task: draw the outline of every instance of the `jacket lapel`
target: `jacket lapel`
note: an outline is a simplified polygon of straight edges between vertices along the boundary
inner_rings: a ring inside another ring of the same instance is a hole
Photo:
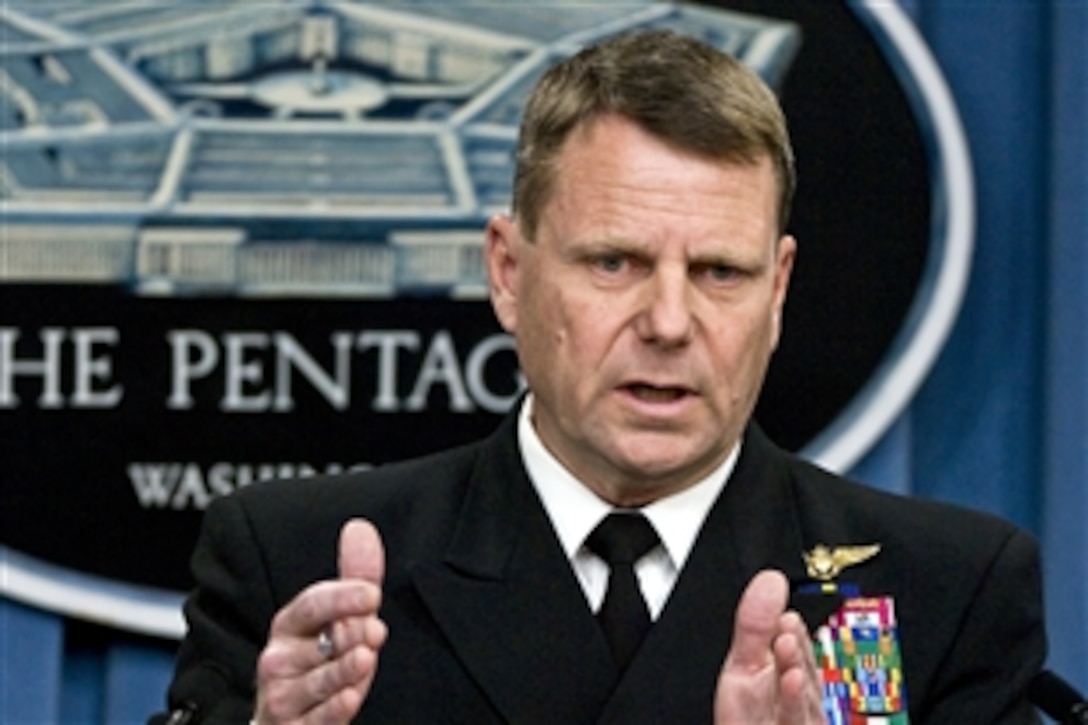
[[[657,721],[662,722],[709,722],[712,718],[713,698],[717,677],[732,639],[733,615],[747,582],[762,568],[775,568],[783,571],[792,582],[803,579],[802,538],[787,468],[780,453],[755,426],[749,428],[737,467],[710,513],[664,610],[609,703],[601,722]],[[677,700],[664,700],[660,693],[677,693]]]
[[[602,635],[543,508],[522,466],[516,443],[516,417],[511,415],[481,451],[450,547],[442,563],[417,567],[412,573],[418,592],[471,675],[506,721],[587,722],[596,719],[614,684],[616,673]]]
[[[736,470],[710,513],[665,608],[636,657],[620,681],[603,637],[522,464],[516,442],[516,416],[510,416],[482,449],[450,547],[442,563],[417,567],[411,575],[422,598],[469,672],[504,719],[509,721],[566,722],[710,721],[717,676],[731,642],[733,614],[745,585],[759,569],[782,569],[793,583],[804,579],[802,534],[788,472],[781,452],[754,426],[749,429]]]

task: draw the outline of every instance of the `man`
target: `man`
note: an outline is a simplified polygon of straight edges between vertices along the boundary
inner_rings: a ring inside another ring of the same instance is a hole
[[[557,65],[540,80],[527,105],[519,143],[513,215],[492,218],[485,237],[491,300],[499,321],[515,338],[529,394],[493,436],[477,444],[361,474],[255,486],[211,506],[193,561],[199,586],[185,607],[190,626],[170,698],[208,720],[272,722],[640,722],[808,723],[824,722],[825,695],[809,632],[846,600],[800,590],[856,587],[855,601],[892,603],[898,628],[883,627],[880,646],[899,649],[911,719],[927,723],[1033,722],[1025,691],[1045,652],[1036,548],[1026,536],[997,520],[945,506],[896,498],[843,481],[778,450],[750,420],[778,335],[797,242],[784,232],[794,185],[793,157],[780,107],[768,89],[734,60],[698,42],[664,31],[613,38]],[[613,515],[650,524],[649,553],[629,556],[652,626],[624,645],[605,637],[621,565],[596,554],[598,524]],[[825,607],[808,625],[789,606],[790,597]],[[867,552],[848,562],[835,557],[850,550]]]

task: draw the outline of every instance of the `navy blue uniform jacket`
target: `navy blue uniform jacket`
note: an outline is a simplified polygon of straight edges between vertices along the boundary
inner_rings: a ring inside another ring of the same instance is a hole
[[[806,580],[802,554],[816,545],[882,544],[878,556],[843,573],[866,594],[895,597],[911,720],[914,724],[1035,722],[1024,693],[1045,655],[1038,549],[1031,538],[998,519],[941,504],[888,495],[829,474],[777,448],[753,425],[747,431],[738,465],[710,514],[661,616],[626,673],[619,680],[601,633],[521,461],[516,441],[516,415],[510,415],[493,435],[481,442],[416,460],[334,477],[261,483],[215,502],[208,510],[193,560],[197,587],[185,606],[190,630],[181,647],[171,702],[194,701],[205,721],[246,722],[253,712],[255,663],[275,612],[310,583],[335,576],[340,525],[352,517],[367,517],[381,532],[387,557],[382,616],[390,630],[373,689],[359,717],[362,722],[435,723],[709,723],[718,672],[730,644],[733,613],[745,584],[760,568],[779,568],[797,585]]]

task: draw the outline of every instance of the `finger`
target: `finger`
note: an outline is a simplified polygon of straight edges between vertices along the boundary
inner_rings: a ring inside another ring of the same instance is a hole
[[[821,670],[816,661],[815,649],[812,634],[801,616],[796,611],[788,611],[784,616],[783,630],[792,632],[800,646],[798,655],[801,659],[806,681],[815,689],[818,694],[822,692],[823,683]]]
[[[772,645],[779,632],[779,620],[788,602],[788,582],[780,571],[766,570],[758,573],[747,586],[738,605],[735,618],[733,640],[726,666],[753,671],[767,666],[772,663]]]
[[[359,711],[363,703],[365,695],[357,688],[348,688],[340,691],[334,696],[322,702],[304,714],[302,721],[308,725],[312,723],[317,724],[342,725],[352,720]]]
[[[793,611],[787,611],[780,617],[779,626],[779,632],[773,647],[779,668],[784,670],[793,667],[799,668],[808,676],[815,675],[816,670],[810,636],[807,629],[799,615]]]
[[[332,660],[325,662],[294,677],[267,679],[263,676],[264,656],[258,664],[259,681],[258,706],[261,722],[292,720],[304,715],[307,722],[335,721],[344,722],[355,714],[365,695],[377,666],[377,653],[368,647],[360,646],[351,649]]]
[[[822,703],[822,679],[816,666],[809,632],[798,614],[791,611],[784,614],[780,620],[780,633],[773,646],[779,678],[779,711],[782,723],[807,723],[824,722]]]
[[[339,678],[340,688],[323,699],[317,707],[318,722],[345,722],[354,716],[364,701],[376,674],[378,663],[378,650],[385,638],[385,628],[383,623],[374,616],[365,620],[362,634],[364,639],[377,641],[377,647],[362,643],[344,654],[334,664],[331,685],[335,687]],[[309,712],[306,721],[312,720]]]
[[[299,672],[316,668],[328,661],[338,658],[355,648],[363,648],[376,651],[383,646],[387,635],[386,625],[375,614],[363,617],[352,617],[339,619],[326,626],[316,636],[286,640],[293,649],[301,650],[301,655],[294,659],[295,663],[300,663]],[[326,636],[331,646],[328,652],[323,650],[320,640]]]
[[[271,637],[259,656],[258,665],[258,679],[263,682],[279,679],[290,680],[321,667],[357,646],[369,646],[365,618],[340,619],[321,631],[329,636],[332,645],[330,653],[323,650],[320,644],[321,632],[312,636],[279,635]]]
[[[270,639],[282,636],[301,638],[313,637],[330,623],[338,619],[374,615],[380,605],[381,593],[377,586],[369,582],[354,579],[323,581],[312,585],[301,592],[290,602],[277,612],[272,621],[270,629]]]
[[[363,697],[357,689],[351,688],[340,691],[336,696],[321,703],[304,714],[300,721],[306,725],[343,725],[351,721],[359,711],[363,702]]]
[[[368,647],[376,651],[381,649],[384,645],[388,637],[388,629],[384,621],[376,617],[369,617],[364,621],[363,634],[363,643]]]
[[[339,548],[339,570],[341,578],[353,578],[362,579],[380,585],[383,581],[385,560],[384,550],[380,536],[374,525],[365,519],[357,518],[347,522],[341,530]]]
[[[375,651],[379,650],[384,644],[387,637],[387,628],[384,622],[376,616],[366,616],[341,619],[331,624],[324,630],[330,638],[334,658],[349,650],[360,647]],[[305,640],[307,649],[312,651],[317,659],[313,666],[316,666],[329,659],[322,654],[315,638],[314,640]]]

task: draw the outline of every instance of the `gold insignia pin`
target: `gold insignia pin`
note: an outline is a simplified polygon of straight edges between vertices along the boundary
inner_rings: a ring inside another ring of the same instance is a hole
[[[836,578],[845,568],[859,564],[875,556],[882,549],[880,544],[841,546],[832,548],[819,543],[811,551],[802,553],[806,566],[807,574],[814,579],[827,582]]]

